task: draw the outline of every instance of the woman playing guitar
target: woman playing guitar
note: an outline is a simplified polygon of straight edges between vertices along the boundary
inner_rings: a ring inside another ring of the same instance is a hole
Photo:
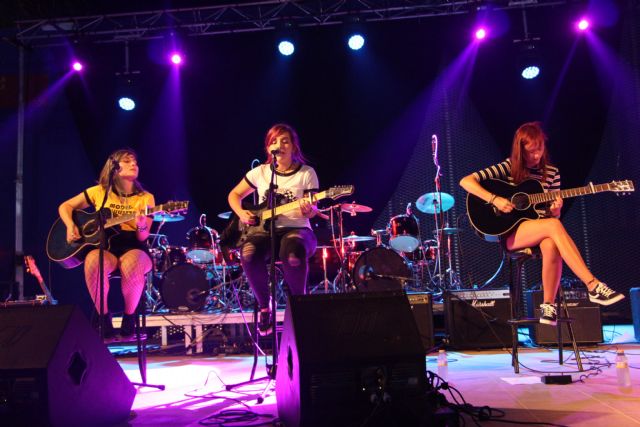
[[[541,311],[540,323],[555,325],[557,321],[557,315],[554,303],[560,282],[563,261],[588,288],[590,301],[603,305],[610,305],[624,298],[622,294],[616,292],[599,280],[590,272],[573,240],[569,235],[559,219],[563,202],[559,196],[544,209],[535,207],[540,218],[523,221],[503,237],[502,243],[507,250],[516,250],[530,247],[539,246],[542,256],[542,270],[543,302],[540,307]],[[498,179],[517,185],[528,179],[534,179],[540,182],[545,192],[560,189],[560,174],[558,168],[550,164],[546,145],[547,137],[539,122],[529,122],[519,127],[514,136],[510,158],[502,162],[466,176],[459,183],[466,191],[493,206],[497,213],[510,214],[515,207],[511,200],[492,193],[483,187],[483,181],[490,179]]]
[[[118,268],[121,275],[122,290],[125,306],[120,334],[122,339],[128,339],[134,334],[135,312],[145,284],[145,274],[153,267],[145,244],[153,220],[143,215],[137,215],[133,221],[123,223],[119,233],[111,237],[107,243],[108,249],[104,251],[104,286],[103,311],[104,315],[103,332],[105,340],[112,340],[115,335],[107,302],[109,286],[108,275]],[[98,185],[93,186],[59,205],[59,214],[67,229],[67,242],[71,243],[80,239],[82,235],[73,220],[73,211],[90,207],[97,209],[101,206],[112,169],[116,169],[112,191],[108,195],[105,207],[110,209],[113,216],[117,216],[142,212],[145,208],[155,206],[154,196],[142,188],[138,180],[139,169],[136,153],[130,149],[120,149],[111,154],[105,163],[100,174]],[[87,253],[84,263],[84,271],[86,284],[95,306],[99,311],[99,249],[94,249]]]
[[[270,185],[271,167],[275,162],[276,205],[282,198],[288,202],[299,201],[299,209],[277,216],[275,224],[276,242],[286,281],[292,294],[296,295],[305,293],[308,265],[308,260],[314,253],[317,241],[308,220],[318,212],[305,196],[318,190],[319,184],[315,170],[306,164],[300,145],[297,133],[291,126],[284,124],[275,124],[267,133],[264,144],[267,159],[265,163],[249,171],[244,177],[229,193],[228,200],[230,206],[243,224],[253,224],[257,219],[253,212],[243,208],[241,201],[250,194],[257,190],[261,204],[266,201]],[[260,308],[258,328],[261,335],[268,335],[272,330],[269,302],[268,274],[265,261],[269,258],[270,241],[267,233],[256,233],[247,238],[241,248],[241,263]]]

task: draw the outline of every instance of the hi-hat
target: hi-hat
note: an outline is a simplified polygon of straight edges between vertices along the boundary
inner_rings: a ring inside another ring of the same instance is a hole
[[[231,217],[232,213],[232,211],[225,211],[227,212],[222,212],[217,215],[219,219],[229,219]]]
[[[372,208],[369,207],[364,205],[360,205],[355,203],[346,203],[340,205],[342,211],[344,212],[348,212],[352,214],[357,213],[367,213],[372,211]]]
[[[178,214],[156,213],[153,217],[153,221],[158,222],[175,222],[184,220],[184,216]]]
[[[419,197],[416,202],[416,208],[422,212],[430,214],[443,212],[449,210],[454,204],[454,198],[450,194],[442,192],[435,192],[433,193],[426,193]]]

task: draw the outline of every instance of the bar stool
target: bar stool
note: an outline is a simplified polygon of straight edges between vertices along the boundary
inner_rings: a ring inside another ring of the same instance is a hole
[[[522,270],[525,262],[532,259],[541,259],[541,254],[539,248],[535,247],[511,251],[504,249],[505,255],[509,262],[510,281],[509,284],[510,298],[511,318],[508,322],[511,326],[512,332],[512,364],[515,373],[519,373],[518,346],[518,327],[522,325],[532,325],[539,324],[539,318],[529,318],[521,316],[522,294],[523,285],[522,280]],[[573,320],[569,316],[568,310],[563,288],[560,285],[558,294],[556,298],[556,308],[558,315],[556,328],[557,332],[558,354],[558,363],[563,366],[563,347],[562,324],[566,322],[568,329],[569,337],[572,343],[573,350],[579,371],[583,372],[583,368],[578,346],[577,345],[572,325]]]

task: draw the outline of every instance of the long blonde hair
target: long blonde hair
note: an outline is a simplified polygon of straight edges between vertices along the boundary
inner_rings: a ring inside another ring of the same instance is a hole
[[[132,156],[137,160],[138,156],[134,150],[130,148],[123,148],[117,150],[110,154],[105,163],[99,175],[98,184],[106,190],[109,182],[109,176],[112,166],[113,162],[120,162],[124,157],[128,156]],[[134,192],[138,194],[145,192],[143,187],[140,182],[136,179],[133,183],[134,188]],[[117,175],[115,177],[115,183],[119,179]]]

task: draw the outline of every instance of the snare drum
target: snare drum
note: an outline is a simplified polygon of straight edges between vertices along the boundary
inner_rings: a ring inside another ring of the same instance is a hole
[[[359,256],[354,265],[352,272],[354,283],[359,291],[371,291],[402,290],[407,280],[413,279],[413,274],[406,260],[395,251],[385,247],[375,247],[366,250]]]
[[[201,309],[205,304],[209,291],[209,284],[206,278],[206,274],[204,270],[192,264],[186,263],[174,265],[163,274],[159,288],[160,293],[165,306],[171,310],[184,311],[193,311]]]
[[[391,218],[388,226],[389,236],[389,245],[394,249],[400,252],[412,252],[417,249],[420,244],[419,235],[419,228],[417,220],[415,216],[402,215],[398,215]]]
[[[206,264],[213,263],[216,256],[215,238],[219,235],[216,231],[209,227],[195,227],[188,231],[187,238],[189,244],[186,255],[189,260],[196,264]]]

